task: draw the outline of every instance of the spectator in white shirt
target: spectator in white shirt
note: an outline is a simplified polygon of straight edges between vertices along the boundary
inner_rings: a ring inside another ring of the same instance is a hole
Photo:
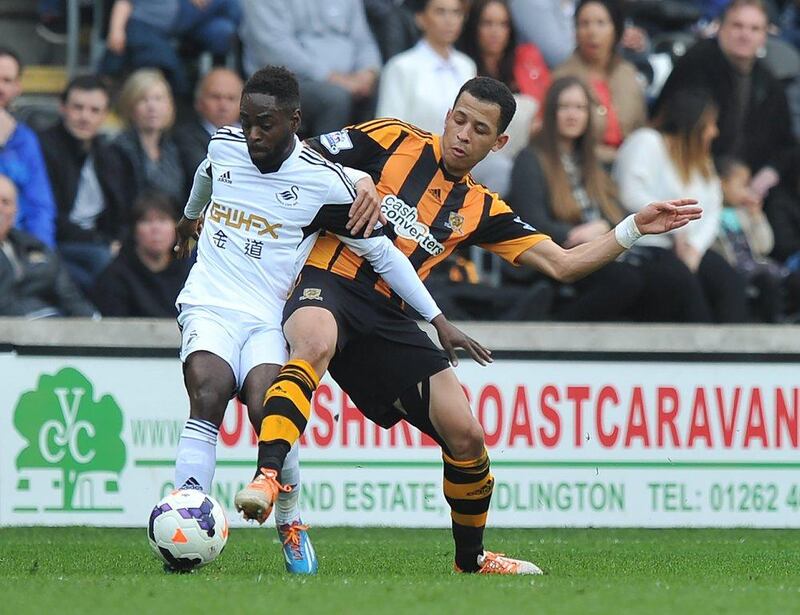
[[[421,0],[415,6],[416,22],[425,35],[412,49],[394,56],[385,66],[381,79],[378,98],[377,116],[396,118],[428,131],[439,133],[443,128],[445,116],[463,83],[477,75],[476,65],[470,58],[453,47],[461,32],[465,15],[463,0]]]
[[[703,209],[703,217],[683,229],[654,238],[650,236],[637,244],[637,248],[650,251],[649,257],[657,259],[676,276],[688,273],[699,282],[713,320],[717,322],[745,322],[748,318],[745,280],[719,254],[709,249],[718,236],[723,196],[719,179],[716,173],[711,155],[711,144],[718,135],[717,123],[718,109],[709,92],[702,88],[677,90],[663,106],[654,123],[655,128],[642,128],[633,132],[620,148],[614,168],[614,175],[619,187],[621,203],[631,212],[639,210],[641,202],[673,198],[675,194],[688,195],[698,200]],[[695,282],[687,279],[687,286]]]

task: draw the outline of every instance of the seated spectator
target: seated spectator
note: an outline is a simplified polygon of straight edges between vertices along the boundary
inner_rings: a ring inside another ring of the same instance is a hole
[[[408,49],[416,43],[419,38],[419,33],[414,21],[413,12],[408,9],[401,0],[364,0],[364,6],[368,23],[378,46],[384,63],[394,56]]]
[[[624,17],[618,0],[581,0],[576,7],[575,22],[577,42],[575,51],[571,57],[554,71],[553,79],[568,75],[579,77],[590,86],[597,104],[594,109],[593,125],[598,144],[597,153],[599,160],[606,165],[612,163],[619,147],[628,134],[645,123],[646,118],[645,97],[634,66],[619,55],[618,48],[624,29]]]
[[[724,203],[721,219],[721,227],[716,248],[733,267],[737,269],[757,291],[754,303],[756,315],[760,321],[773,323],[781,321],[787,308],[793,312],[797,310],[798,300],[797,292],[800,288],[800,272],[794,272],[767,257],[773,248],[774,238],[772,228],[763,211],[763,202],[749,189],[750,169],[742,162],[732,158],[723,158],[717,163],[722,184]]]
[[[443,130],[445,117],[463,83],[477,75],[476,65],[470,58],[453,47],[461,32],[464,20],[464,4],[462,0],[419,0],[414,4],[417,24],[423,32],[423,37],[412,49],[397,55],[386,64],[381,80],[378,98],[377,116],[397,118],[427,131],[439,133]]]
[[[112,8],[106,45],[108,50],[101,66],[102,73],[116,75],[125,69],[158,68],[165,72],[174,90],[179,97],[187,97],[190,92],[188,77],[173,40],[189,41],[201,50],[206,50],[218,57],[224,57],[230,50],[241,16],[238,0],[116,0]]]
[[[0,173],[10,178],[16,187],[19,201],[18,216],[15,227],[32,235],[52,249],[55,245],[55,206],[44,160],[38,138],[29,127],[18,121],[9,113],[8,108],[21,91],[22,64],[17,54],[9,48],[0,47]]]
[[[340,130],[343,125],[374,118],[374,94],[381,63],[380,53],[367,23],[362,0],[242,0],[243,18],[240,32],[243,48],[243,63],[245,72],[248,76],[266,64],[283,65],[295,73],[299,80],[305,133],[315,135]]]
[[[565,248],[570,248],[592,240],[606,233],[623,218],[622,210],[616,200],[616,192],[611,180],[597,160],[595,152],[595,139],[592,129],[591,98],[587,86],[577,77],[564,77],[553,83],[545,100],[542,130],[533,143],[519,154],[514,164],[509,204],[521,216]],[[572,321],[626,321],[633,317],[644,287],[644,274],[630,263],[618,259],[573,285],[560,287],[560,300],[554,308],[554,319]]]
[[[125,230],[126,208],[118,188],[119,178],[111,174],[104,153],[107,145],[98,132],[106,119],[109,106],[109,94],[103,82],[94,75],[78,76],[70,81],[63,93],[60,109],[61,121],[39,135],[57,207],[56,234],[59,252],[74,281],[85,291],[90,288],[97,274],[104,269],[118,249]]]
[[[456,253],[450,255],[442,266],[434,268],[425,283],[440,308],[455,320],[530,321],[539,321],[547,319],[552,304],[553,292],[550,282],[539,275],[533,283],[522,286],[503,286],[497,287],[483,282],[475,265],[466,254]]]
[[[504,197],[508,194],[510,176],[514,158],[528,143],[538,124],[537,116],[540,112],[545,93],[550,81],[549,71],[538,49],[531,43],[517,45],[506,0],[478,0],[472,6],[458,45],[476,64],[479,76],[489,76],[505,83],[514,94],[517,106],[513,119],[505,131],[510,137],[505,147],[497,152],[492,152],[472,170],[473,177]]]
[[[785,263],[795,270],[800,270],[800,147],[792,153],[779,184],[774,189],[770,191],[765,202],[765,212],[773,230],[774,236],[774,247],[770,256],[780,262]]]
[[[567,60],[575,48],[575,32],[573,18],[575,6],[574,0],[509,0],[513,21],[518,32],[520,41],[524,43],[533,43],[540,49],[548,66],[552,68],[561,64]]]
[[[125,244],[117,257],[98,278],[91,295],[103,315],[113,317],[155,317],[174,318],[178,314],[174,303],[191,267],[190,261],[175,259],[173,249],[176,240],[174,204],[164,195],[152,192],[141,194],[132,211],[132,240]]]
[[[699,41],[678,61],[666,83],[656,105],[656,112],[664,107],[667,99],[673,100],[675,91],[689,87],[709,88],[719,111],[719,136],[713,144],[714,156],[730,156],[743,160],[752,172],[751,188],[763,199],[769,190],[779,182],[781,172],[795,145],[792,133],[790,112],[783,86],[770,72],[758,55],[766,43],[768,23],[767,11],[762,0],[732,0],[724,10],[717,38]]]
[[[23,316],[29,318],[40,318],[56,316],[95,316],[96,312],[92,305],[86,301],[70,278],[57,255],[33,235],[13,227],[17,212],[17,191],[11,179],[4,175],[0,175],[0,316]]]
[[[187,183],[177,145],[168,132],[174,122],[175,115],[173,101],[169,86],[159,71],[143,69],[132,74],[125,83],[119,98],[119,114],[128,127],[112,142],[107,153],[112,173],[120,182],[124,201],[129,207],[144,190],[155,190],[163,192],[180,204],[187,198]]]
[[[507,0],[478,0],[472,4],[461,36],[458,43],[458,48],[465,53],[476,63],[478,76],[489,76],[505,83],[512,92],[530,97],[541,105],[550,83],[550,73],[539,50],[534,43],[517,44],[516,34],[512,24],[510,11]]]
[[[697,199],[703,208],[703,217],[680,230],[658,237],[643,237],[635,246],[664,273],[659,275],[679,280],[686,296],[691,298],[688,320],[730,323],[745,322],[748,318],[745,280],[716,252],[709,250],[719,233],[722,194],[711,156],[711,144],[717,135],[717,108],[709,92],[701,89],[677,90],[664,104],[654,123],[655,128],[641,128],[630,135],[619,151],[614,172],[620,191],[621,202],[630,212],[635,212],[642,204],[658,200],[688,197]],[[656,299],[654,309],[659,309],[659,297],[666,294],[661,279],[653,276],[654,286],[649,295]]]
[[[188,179],[187,194],[190,189],[191,180],[197,167],[206,156],[208,144],[212,135],[223,125],[239,125],[239,105],[243,84],[238,74],[226,68],[217,68],[205,75],[198,86],[195,98],[195,107],[196,115],[190,120],[176,129],[174,135],[183,167],[184,176]]]

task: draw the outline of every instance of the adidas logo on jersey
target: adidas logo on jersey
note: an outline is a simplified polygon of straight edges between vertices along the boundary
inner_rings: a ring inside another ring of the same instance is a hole
[[[429,187],[428,192],[432,197],[438,201],[440,201],[441,200],[442,192],[440,188],[430,188]]]
[[[225,171],[218,177],[218,181],[222,183],[231,184],[232,184],[231,174],[230,171]]]

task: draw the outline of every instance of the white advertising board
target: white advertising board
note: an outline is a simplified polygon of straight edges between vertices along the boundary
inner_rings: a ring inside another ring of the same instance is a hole
[[[463,361],[457,370],[485,431],[496,483],[489,524],[508,527],[565,526],[711,526],[800,527],[800,393],[797,364],[747,362],[642,362],[627,360],[578,361],[500,360],[486,369]],[[154,503],[172,488],[172,460],[188,407],[178,359],[35,356],[0,355],[0,409],[0,525],[79,525],[143,526]],[[441,456],[435,444],[403,423],[386,432],[365,420],[339,388],[327,377],[315,395],[312,417],[303,440],[301,504],[305,520],[315,525],[449,526],[449,512],[441,492]],[[233,495],[252,475],[255,465],[255,439],[243,407],[231,401],[220,436],[213,494],[227,507],[231,520]]]

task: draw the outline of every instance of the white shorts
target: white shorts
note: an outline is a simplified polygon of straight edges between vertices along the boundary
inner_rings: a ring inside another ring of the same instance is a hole
[[[247,375],[256,366],[262,364],[273,364],[281,366],[288,360],[288,351],[281,325],[281,314],[277,314],[268,322],[242,312],[221,308],[182,304],[177,320],[181,331],[181,361],[185,362],[189,355],[197,351],[207,351],[226,361],[230,366],[236,380],[237,390],[241,389]]]

